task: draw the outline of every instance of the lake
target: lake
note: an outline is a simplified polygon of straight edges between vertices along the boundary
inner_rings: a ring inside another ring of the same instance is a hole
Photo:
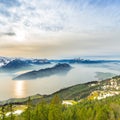
[[[114,63],[110,63],[92,64],[71,64],[71,65],[73,68],[67,74],[63,75],[55,75],[48,77],[41,78],[33,80],[12,80],[13,77],[20,74],[20,73],[25,72],[25,71],[14,73],[15,74],[9,73],[0,73],[0,100],[3,100],[11,98],[18,98],[25,97],[30,95],[39,94],[50,94],[61,89],[74,85],[83,83],[88,82],[95,80],[99,80],[98,79],[96,76],[96,72],[113,73],[117,75],[119,75],[120,73],[120,63],[118,62],[112,62]],[[45,68],[50,66],[54,66],[54,64],[49,64],[51,65],[46,65],[34,67],[35,70],[35,68],[38,69]]]

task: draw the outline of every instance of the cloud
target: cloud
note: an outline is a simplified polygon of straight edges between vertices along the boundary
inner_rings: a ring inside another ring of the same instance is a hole
[[[73,54],[77,55],[82,54],[90,54],[90,51],[95,54],[106,53],[112,54],[120,51],[118,44],[120,37],[119,33],[120,29],[120,0],[0,0],[0,29],[1,27],[0,33],[1,47],[3,51],[5,50],[7,55],[7,51],[9,51],[8,53],[12,55],[12,51],[15,50],[16,55],[22,54],[25,55],[29,53],[28,55],[35,53],[35,55],[39,55],[45,56],[49,55],[54,55],[58,53],[67,55]],[[22,45],[17,41],[18,37],[20,41],[24,41]],[[113,47],[118,46],[115,48],[111,48],[113,44]],[[14,44],[10,49],[11,44]],[[40,53],[36,52],[40,50]],[[110,43],[109,46],[106,44]],[[49,43],[46,45],[44,44]],[[21,40],[20,39],[25,39]]]
[[[5,33],[0,33],[0,36],[13,36],[17,35],[13,32],[9,32]]]
[[[3,22],[8,28],[12,28],[16,27],[21,26],[26,30],[30,31],[32,29],[34,32],[39,31],[51,31],[55,32],[64,31],[78,32],[83,31],[94,31],[97,29],[106,29],[107,27],[111,27],[118,26],[120,18],[119,11],[119,6],[120,2],[117,0],[95,0],[97,1],[91,0],[85,0],[87,1],[81,0],[50,0],[44,0],[46,1],[40,0],[33,0],[29,1],[21,0],[5,0],[7,1],[1,0],[0,2],[1,7],[0,11],[1,15],[1,22]]]

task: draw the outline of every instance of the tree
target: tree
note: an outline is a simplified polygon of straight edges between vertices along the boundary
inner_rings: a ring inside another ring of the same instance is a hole
[[[52,104],[61,104],[62,102],[59,96],[57,95],[55,95],[52,100],[51,103]]]
[[[55,95],[52,100],[50,105],[49,108],[48,120],[62,120],[62,106],[61,101],[58,95]]]
[[[1,113],[2,111],[2,120],[5,120],[5,106],[2,106]]]

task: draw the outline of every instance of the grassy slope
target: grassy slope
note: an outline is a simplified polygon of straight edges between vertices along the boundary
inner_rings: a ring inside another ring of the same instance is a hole
[[[94,86],[90,86],[89,84],[81,84],[77,85],[64,89],[61,90],[56,92],[53,94],[49,96],[46,96],[45,98],[47,101],[52,99],[55,94],[59,95],[59,97],[63,100],[71,99],[72,100],[79,100],[83,98],[86,98],[90,93],[98,88],[98,85]]]

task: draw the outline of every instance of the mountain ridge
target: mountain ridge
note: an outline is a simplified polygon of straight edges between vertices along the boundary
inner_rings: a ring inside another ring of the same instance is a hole
[[[72,67],[68,64],[64,63],[65,64],[58,63],[60,64],[57,64],[54,66],[50,68],[41,69],[39,70],[34,70],[23,74],[16,76],[18,77],[13,78],[13,80],[28,80],[33,79],[40,78],[53,75],[58,74],[65,73],[69,71]]]

